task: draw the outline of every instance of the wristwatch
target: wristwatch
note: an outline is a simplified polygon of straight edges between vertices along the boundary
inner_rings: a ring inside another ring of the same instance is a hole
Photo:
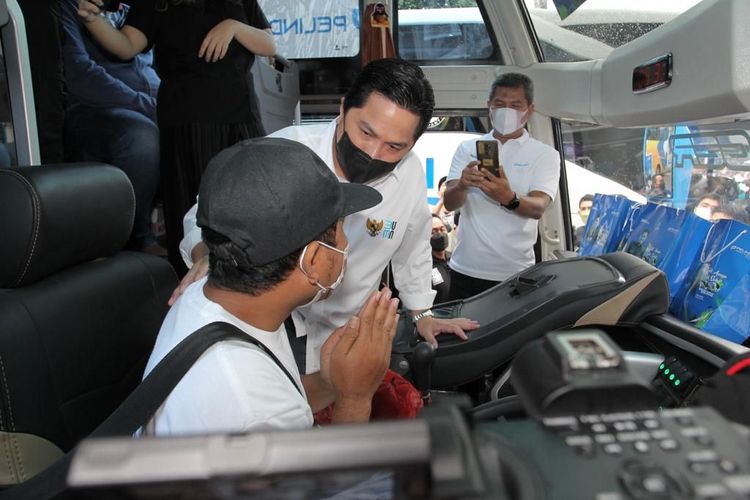
[[[432,317],[434,313],[430,310],[426,310],[422,312],[417,314],[412,317],[412,320],[415,324],[420,320],[426,317]]]
[[[520,204],[520,200],[517,196],[515,192],[514,193],[513,198],[506,204],[501,204],[504,208],[510,211],[514,211],[518,208]]]

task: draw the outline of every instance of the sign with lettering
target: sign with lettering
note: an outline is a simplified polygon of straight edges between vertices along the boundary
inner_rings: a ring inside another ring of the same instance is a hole
[[[304,2],[297,0],[260,0],[260,5],[270,24],[277,46],[277,52],[286,58],[295,59],[344,57],[356,56],[359,52],[360,22],[359,2],[355,0],[316,0]]]

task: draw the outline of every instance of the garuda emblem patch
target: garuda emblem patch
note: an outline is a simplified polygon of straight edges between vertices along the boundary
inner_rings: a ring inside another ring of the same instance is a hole
[[[376,220],[368,218],[366,222],[366,227],[368,234],[372,237],[376,237],[380,232],[383,228],[384,224],[384,220]]]

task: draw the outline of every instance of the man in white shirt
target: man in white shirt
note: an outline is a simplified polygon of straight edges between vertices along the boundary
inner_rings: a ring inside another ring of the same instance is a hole
[[[476,152],[476,139],[465,141],[458,148],[453,158],[444,197],[446,210],[461,210],[461,228],[450,263],[451,273],[451,299],[459,299],[476,295],[535,263],[533,247],[537,237],[538,221],[556,195],[559,179],[560,157],[556,150],[530,137],[524,127],[533,112],[533,84],[527,76],[515,73],[508,73],[501,76],[493,83],[487,103],[493,131],[477,140],[496,140],[498,144],[501,167],[497,177],[485,168],[479,169]]]
[[[360,73],[342,101],[339,117],[328,124],[288,127],[271,135],[301,142],[317,153],[342,182],[363,183],[381,192],[384,201],[376,207],[354,214],[344,222],[344,230],[350,243],[350,269],[339,290],[328,301],[298,310],[293,316],[298,338],[307,335],[306,372],[311,373],[319,368],[320,347],[334,330],[346,322],[369,293],[378,288],[382,272],[391,261],[395,283],[402,304],[412,312],[418,332],[436,346],[435,335],[447,331],[466,339],[464,331],[478,327],[476,322],[464,319],[444,320],[431,318],[430,310],[435,294],[431,287],[431,215],[426,200],[426,184],[420,161],[411,149],[427,127],[434,105],[432,88],[419,67],[411,62],[393,59],[380,59],[369,63]],[[181,244],[181,251],[189,267],[195,262],[183,283],[189,282],[202,274],[205,267],[205,248],[194,228],[194,208],[185,216],[185,237]]]
[[[398,299],[392,299],[388,288],[372,294],[363,307],[323,344],[320,372],[300,377],[282,322],[296,307],[326,299],[342,280],[346,265],[348,244],[342,220],[345,216],[377,205],[383,198],[369,186],[340,183],[323,161],[303,144],[283,139],[262,138],[249,140],[225,150],[211,161],[201,183],[197,220],[211,253],[209,275],[191,284],[174,304],[163,323],[145,371],[145,377],[182,339],[211,322],[222,321],[235,325],[259,341],[278,358],[280,365],[256,345],[235,340],[222,342],[210,347],[185,375],[140,434],[159,436],[311,427],[313,420],[312,413],[335,402],[333,422],[368,421],[372,397],[387,369],[398,316]]]

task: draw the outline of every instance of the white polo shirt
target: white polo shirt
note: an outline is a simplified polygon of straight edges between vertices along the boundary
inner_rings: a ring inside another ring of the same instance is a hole
[[[344,230],[349,242],[349,251],[344,279],[329,298],[310,307],[296,310],[293,315],[298,336],[307,335],[306,371],[310,373],[320,370],[320,347],[335,329],[345,324],[351,316],[357,313],[370,292],[378,288],[383,270],[392,261],[395,286],[399,291],[402,306],[412,310],[431,309],[435,293],[431,287],[432,260],[430,242],[432,216],[427,203],[426,182],[419,158],[411,150],[390,174],[367,184],[381,193],[383,201],[375,207],[347,216],[344,221]],[[336,121],[326,124],[288,127],[273,133],[270,137],[282,137],[303,143],[317,153],[335,174],[333,149]],[[197,204],[186,214],[184,222],[185,236],[180,245],[181,252],[187,264],[191,267],[190,250],[201,240],[200,229],[196,225]]]
[[[199,328],[216,321],[231,323],[260,341],[274,353],[293,377],[299,391],[274,361],[256,345],[235,340],[218,343],[206,350],[176,386],[154,416],[139,434],[153,436],[199,434],[256,430],[299,429],[312,427],[313,418],[283,324],[275,332],[261,330],[240,320],[206,297],[203,290],[207,277],[190,285],[169,311],[163,323],[145,370],[144,377],[181,341]]]
[[[538,221],[507,210],[484,194],[479,188],[472,187],[468,190],[465,203],[461,208],[456,246],[449,264],[455,271],[476,278],[495,281],[502,281],[535,263],[533,246],[537,238]],[[517,139],[512,139],[503,144],[498,141],[500,160],[511,187],[521,197],[532,191],[541,191],[554,199],[558,190],[560,157],[555,149],[530,137],[524,129],[523,135]],[[476,160],[476,140],[497,140],[489,133],[477,139],[467,140],[460,144],[454,155],[447,180],[458,180],[467,164]]]

